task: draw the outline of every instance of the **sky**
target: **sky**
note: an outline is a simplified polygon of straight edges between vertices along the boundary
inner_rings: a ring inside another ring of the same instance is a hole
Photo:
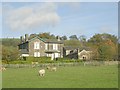
[[[98,33],[107,33],[118,36],[118,3],[116,2],[2,2],[2,5],[0,2],[0,6],[2,6],[2,15],[0,12],[0,18],[2,18],[2,20],[0,23],[1,28],[2,32],[2,35],[0,35],[3,38],[12,37],[19,38],[19,37],[24,35],[25,34],[40,33],[45,32],[49,32],[52,34],[61,36],[65,35],[68,37],[72,35],[77,35],[78,37],[81,35],[85,35],[87,38],[88,39],[94,35]],[[1,13],[1,9],[0,11]]]

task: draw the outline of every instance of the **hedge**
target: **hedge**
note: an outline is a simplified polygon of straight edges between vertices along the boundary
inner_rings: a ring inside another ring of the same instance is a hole
[[[7,62],[8,61],[4,60],[3,63],[8,64],[31,64],[31,62],[35,62],[44,63],[66,63],[77,62],[81,62],[82,60],[75,59],[63,58],[57,58],[53,60],[51,60],[51,57],[25,57],[21,60],[15,60]]]

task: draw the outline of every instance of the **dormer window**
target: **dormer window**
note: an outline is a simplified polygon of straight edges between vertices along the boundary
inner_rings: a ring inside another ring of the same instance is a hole
[[[40,49],[40,42],[34,42],[34,49]]]

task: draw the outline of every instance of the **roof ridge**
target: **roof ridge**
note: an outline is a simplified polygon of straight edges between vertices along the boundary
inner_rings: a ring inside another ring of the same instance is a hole
[[[37,37],[39,39],[43,41],[44,42],[46,41],[42,38],[40,38],[37,34],[36,36],[30,39],[29,41],[30,41]]]

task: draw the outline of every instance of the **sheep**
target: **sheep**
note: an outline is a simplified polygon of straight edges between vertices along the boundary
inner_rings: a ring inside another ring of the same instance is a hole
[[[0,71],[5,71],[7,69],[4,67],[0,67]]]
[[[4,67],[1,69],[4,71],[7,69]]]
[[[2,67],[0,67],[0,71],[2,71]]]
[[[32,67],[33,69],[35,66],[35,64],[33,64]]]
[[[56,67],[52,67],[51,70],[52,71],[56,71],[58,69]]]
[[[47,65],[47,69],[51,71],[56,71],[57,68],[56,67],[48,66]]]
[[[41,69],[40,71],[39,69],[39,76],[44,76],[45,74],[45,69]]]
[[[19,64],[16,64],[16,68],[19,68],[20,67]]]
[[[49,66],[47,66],[47,69],[50,70],[52,68]]]
[[[88,65],[92,65],[94,63],[90,61],[86,61],[82,63],[84,63],[84,66]]]
[[[39,63],[37,62],[32,62],[32,68],[34,68],[37,64],[37,67]]]

